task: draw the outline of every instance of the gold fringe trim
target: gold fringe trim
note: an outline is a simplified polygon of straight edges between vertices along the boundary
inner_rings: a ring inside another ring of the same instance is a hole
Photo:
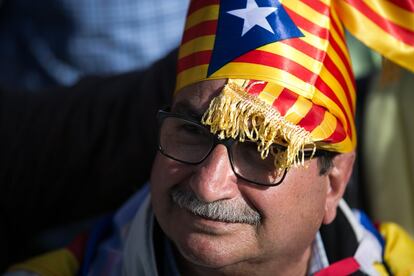
[[[314,154],[316,147],[312,140],[310,133],[301,127],[288,122],[278,111],[268,104],[260,99],[247,93],[240,85],[230,79],[220,94],[212,100],[209,107],[204,114],[201,121],[204,125],[209,125],[212,133],[217,134],[220,139],[230,138],[237,139],[242,142],[248,139],[252,141],[257,142],[259,151],[262,159],[268,158],[269,152],[275,157],[274,163],[277,168],[282,169],[304,164],[304,154],[305,146],[311,146]],[[273,143],[285,145],[288,149],[283,153],[271,152],[270,148]]]

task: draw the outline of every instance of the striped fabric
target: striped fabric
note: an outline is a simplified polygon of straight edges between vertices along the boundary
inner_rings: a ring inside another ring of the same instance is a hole
[[[276,110],[289,122],[308,132],[312,141],[318,148],[340,152],[350,152],[356,147],[356,133],[354,121],[356,95],[354,78],[349,55],[344,36],[344,26],[364,42],[390,59],[414,71],[414,0],[395,0],[387,1],[365,0],[227,0],[193,0],[190,5],[185,29],[179,54],[176,92],[187,85],[208,79],[228,79],[255,80],[247,85],[249,93],[261,99]]]
[[[337,9],[340,11],[340,19],[348,30],[357,38],[389,59],[414,72],[414,0],[363,0],[339,0]]]
[[[346,132],[339,120],[327,109],[320,105],[315,104],[310,100],[296,93],[289,89],[279,85],[267,82],[251,80],[247,92],[258,97],[271,105],[279,111],[281,115],[285,117],[288,121],[300,126],[311,133],[311,135],[314,141],[324,141],[325,147],[327,149],[332,149],[331,145],[338,146],[342,141],[342,145],[349,143],[347,146],[352,148]],[[333,150],[338,150],[334,148]]]
[[[318,142],[318,147],[339,152],[347,152],[355,148],[356,138],[354,122],[355,102],[355,86],[349,56],[344,37],[344,30],[335,9],[331,8],[331,0],[301,0],[281,1],[281,5],[303,36],[280,40],[264,45],[240,55],[207,77],[210,62],[215,49],[216,30],[227,27],[220,25],[219,0],[194,0],[191,4],[179,54],[177,84],[177,90],[187,85],[206,79],[234,78],[259,80],[264,82],[260,85],[254,85],[254,90],[258,97],[274,107],[290,122],[300,126],[309,131],[314,142]]]

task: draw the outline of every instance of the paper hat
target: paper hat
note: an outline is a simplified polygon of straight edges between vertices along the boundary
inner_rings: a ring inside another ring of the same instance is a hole
[[[212,132],[217,133],[223,138],[227,137],[256,140],[263,158],[268,155],[270,145],[275,142],[287,145],[286,167],[299,162],[300,151],[309,146],[336,152],[350,152],[356,147],[355,112],[356,93],[350,59],[345,40],[343,22],[358,37],[368,40],[369,46],[375,47],[397,61],[404,59],[400,64],[414,68],[414,23],[409,29],[392,22],[391,14],[397,18],[397,11],[405,11],[404,15],[412,21],[414,7],[397,6],[396,1],[384,1],[388,9],[380,9],[376,1],[344,0],[195,0],[190,3],[185,30],[179,52],[176,92],[188,85],[204,80],[229,79],[228,83],[219,96],[212,101],[203,118],[203,123],[211,126]],[[366,26],[360,28],[358,23],[361,19]],[[375,37],[374,32],[388,35]],[[386,13],[392,7],[394,13]],[[392,53],[386,53],[392,48]]]

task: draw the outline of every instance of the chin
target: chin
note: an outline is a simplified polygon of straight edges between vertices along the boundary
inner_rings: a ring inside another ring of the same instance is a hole
[[[187,237],[183,241],[175,242],[177,248],[181,255],[186,261],[198,266],[213,269],[219,269],[242,261],[245,257],[238,246],[222,237],[217,237],[200,234],[193,234]]]

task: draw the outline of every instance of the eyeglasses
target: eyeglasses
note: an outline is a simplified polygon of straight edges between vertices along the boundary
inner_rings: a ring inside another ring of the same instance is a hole
[[[280,184],[284,179],[287,173],[287,168],[282,169],[275,167],[274,158],[274,154],[282,154],[286,151],[286,147],[277,144],[273,144],[269,152],[273,152],[267,158],[262,159],[257,149],[257,143],[250,141],[241,142],[234,139],[225,139],[221,140],[215,135],[210,132],[209,128],[201,124],[195,120],[190,119],[186,116],[181,114],[169,112],[165,110],[159,110],[157,115],[160,126],[158,149],[163,155],[177,161],[187,164],[196,165],[202,163],[219,143],[226,146],[232,168],[236,176],[244,180],[258,185],[267,186],[275,186]],[[309,159],[313,151],[305,151],[304,159]]]

